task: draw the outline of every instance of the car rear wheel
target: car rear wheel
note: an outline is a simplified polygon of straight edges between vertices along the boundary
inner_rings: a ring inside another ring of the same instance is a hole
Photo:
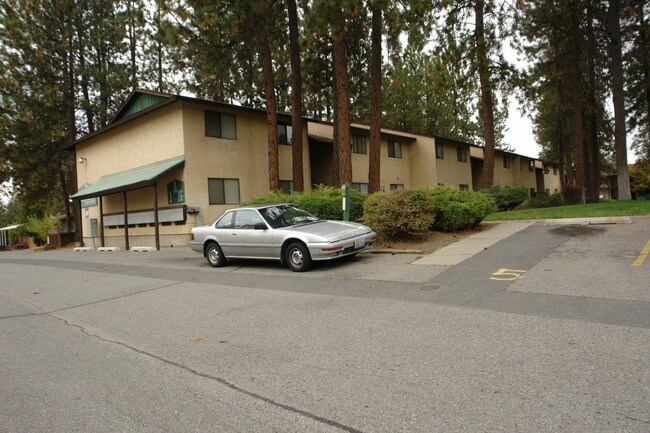
[[[226,263],[226,259],[224,255],[222,250],[218,244],[211,242],[206,249],[206,257],[209,264],[213,267],[223,267]]]
[[[285,261],[290,269],[295,272],[302,272],[306,271],[311,268],[312,262],[311,257],[308,250],[304,244],[296,242],[294,242],[287,247],[285,254]]]

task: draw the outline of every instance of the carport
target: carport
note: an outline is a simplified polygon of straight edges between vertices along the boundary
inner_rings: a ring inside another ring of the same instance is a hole
[[[21,226],[18,223],[17,225],[13,225],[1,228],[0,229],[0,249],[4,249],[5,247],[9,246],[10,242],[9,237],[9,232]]]
[[[155,249],[160,250],[159,216],[158,201],[158,179],[168,173],[184,166],[185,160],[184,155],[123,171],[103,176],[96,182],[92,184],[85,185],[70,198],[74,200],[79,200],[93,198],[98,198],[100,218],[100,233],[101,245],[105,247],[104,227],[103,197],[121,192],[123,196],[123,214],[125,246],[129,250],[128,214],[127,191],[146,188],[152,188],[153,194],[153,210],[152,215],[155,233]],[[79,224],[80,237],[83,243],[82,224]]]

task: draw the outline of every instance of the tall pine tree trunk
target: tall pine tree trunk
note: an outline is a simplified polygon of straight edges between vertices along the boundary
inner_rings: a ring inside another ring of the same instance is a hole
[[[347,66],[347,56],[345,50],[345,25],[344,18],[340,16],[338,24],[339,31],[333,33],[332,37],[333,59],[334,64],[333,66],[337,92],[335,93],[337,113],[334,121],[337,125],[337,135],[335,138],[338,149],[339,159],[339,183],[350,185],[352,180],[351,152],[350,129],[350,115],[349,88]]]
[[[585,167],[583,107],[581,67],[580,57],[581,53],[581,46],[580,42],[581,38],[577,13],[577,5],[573,5],[571,12],[571,31],[573,42],[573,52],[571,58],[571,103],[573,111],[572,128],[572,145],[574,149],[574,156],[575,174],[574,185],[577,191],[577,199],[578,203],[584,203],[585,199]]]
[[[266,102],[267,118],[268,152],[269,178],[269,191],[277,191],[279,188],[279,168],[278,155],[277,132],[277,111],[273,73],[272,66],[272,57],[269,42],[268,30],[266,24],[262,23],[259,30],[259,56],[264,78],[264,90]]]
[[[620,4],[619,0],[609,0],[609,7],[607,20],[609,35],[610,72],[612,81],[612,88],[615,124],[615,147],[617,174],[618,192],[618,200],[631,200],[631,194],[627,160],[626,125],[622,56],[621,36],[620,25]]]
[[[373,12],[372,16],[371,75],[371,108],[370,131],[369,156],[369,193],[379,192],[380,188],[380,164],[381,142],[381,88],[382,82],[381,71],[382,61],[381,44],[382,34],[381,30],[382,22],[382,14],[381,10],[378,6]]]
[[[302,95],[301,69],[300,58],[298,19],[296,0],[288,0],[289,34],[289,42],[291,62],[291,89],[292,93],[291,97],[292,111],[292,138],[293,182],[295,191],[304,191],[303,157],[303,127],[302,116],[303,112]]]
[[[587,37],[588,47],[586,51],[587,57],[588,79],[588,130],[587,141],[585,145],[585,154],[587,197],[587,202],[592,203],[599,202],[600,190],[600,146],[598,134],[599,113],[600,107],[597,98],[596,70],[595,61],[597,46],[593,24],[593,16],[592,5],[587,5],[587,27],[588,25]]]
[[[494,109],[492,89],[492,85],[489,68],[485,38],[484,19],[484,0],[475,0],[474,6],[476,23],[475,30],[476,52],[476,59],[478,68],[481,91],[481,108],[480,113],[482,122],[485,145],[484,150],[484,163],[482,177],[482,188],[488,188],[493,185],[495,148]]]

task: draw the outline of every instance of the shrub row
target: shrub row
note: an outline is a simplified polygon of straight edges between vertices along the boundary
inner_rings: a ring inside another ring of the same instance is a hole
[[[449,187],[435,187],[373,194],[365,201],[363,221],[380,234],[390,239],[395,239],[421,235],[431,228],[446,231],[453,231],[466,229],[477,225],[488,215],[496,210],[495,200],[489,195],[481,192],[459,191]]]
[[[242,205],[255,205],[281,203],[292,203],[323,219],[339,220],[343,219],[342,200],[342,194],[341,189],[322,185],[315,188],[310,192],[293,192],[290,194],[279,192],[272,192],[263,196],[255,197]],[[350,219],[353,221],[360,221],[363,214],[363,204],[367,196],[354,189],[350,189]]]
[[[421,235],[432,229],[451,231],[461,230],[478,225],[487,215],[497,210],[495,199],[489,194],[481,192],[459,191],[449,187],[437,187],[375,193],[367,196],[353,189],[350,190],[351,207],[350,219],[354,221],[362,221],[378,233],[389,239],[398,239]],[[300,193],[270,193],[253,199],[243,205],[253,205],[279,203],[292,203],[321,218],[339,220],[343,217],[341,205],[341,190],[333,187],[319,186],[310,192]]]
[[[499,211],[505,211],[513,209],[525,201],[529,196],[529,192],[528,188],[524,186],[512,187],[493,186],[493,187],[482,190],[484,192],[492,196],[495,200]]]

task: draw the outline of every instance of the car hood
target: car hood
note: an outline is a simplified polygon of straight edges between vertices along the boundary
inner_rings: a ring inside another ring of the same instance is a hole
[[[359,223],[339,221],[324,220],[312,224],[308,224],[303,226],[291,227],[291,229],[305,233],[321,236],[332,242],[343,240],[372,232],[370,228]]]

